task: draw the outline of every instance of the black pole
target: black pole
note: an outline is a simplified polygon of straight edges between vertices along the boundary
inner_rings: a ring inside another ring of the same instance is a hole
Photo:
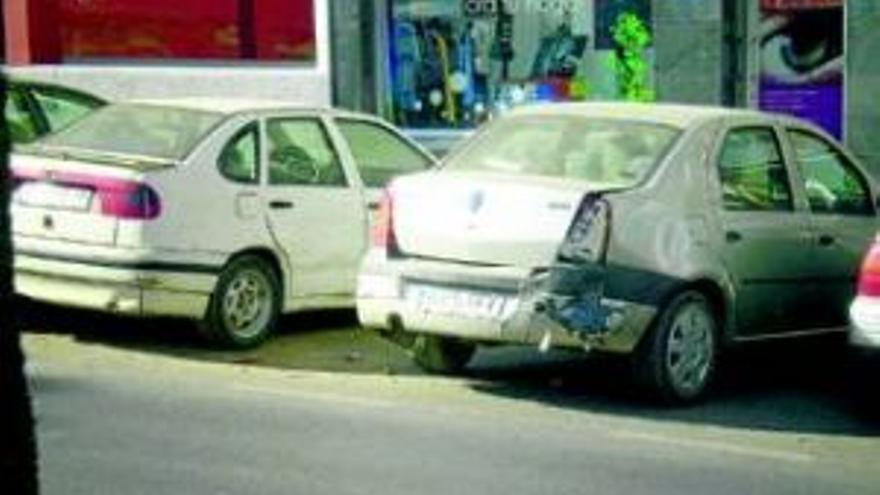
[[[241,59],[252,60],[258,58],[258,51],[256,35],[256,21],[255,4],[254,0],[238,0],[238,20],[239,42],[240,55]]]
[[[20,337],[13,313],[12,260],[12,249],[9,210],[9,183],[8,154],[10,149],[9,132],[4,117],[0,122],[0,483],[4,493],[30,495],[38,493],[37,451],[33,416],[28,388],[24,372],[24,358],[20,345]],[[4,75],[0,72],[0,110],[6,107],[7,87]]]

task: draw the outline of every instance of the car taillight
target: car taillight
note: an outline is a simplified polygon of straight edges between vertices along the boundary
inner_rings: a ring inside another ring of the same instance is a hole
[[[371,238],[373,247],[385,248],[388,253],[395,253],[397,250],[397,243],[394,231],[393,212],[393,198],[390,190],[384,191],[375,214]]]
[[[100,181],[97,185],[96,189],[100,202],[101,214],[122,219],[145,220],[151,220],[157,218],[161,212],[161,203],[158,193],[151,187],[142,183],[130,181]]]
[[[101,214],[122,219],[145,220],[151,220],[157,218],[161,213],[161,201],[158,193],[151,186],[139,181],[78,172],[62,171],[13,169],[13,189],[24,183],[32,181],[41,181],[59,185],[90,189],[94,191],[99,203]]]
[[[880,238],[874,242],[863,260],[860,271],[858,287],[858,291],[859,295],[880,297]]]
[[[604,261],[608,242],[611,223],[611,213],[609,203],[600,197],[588,195],[582,202],[567,232],[558,254],[561,261],[578,263],[589,262],[597,263]]]

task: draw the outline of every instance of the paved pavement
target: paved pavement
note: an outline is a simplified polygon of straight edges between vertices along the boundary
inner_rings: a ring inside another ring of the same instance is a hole
[[[801,350],[786,346],[738,355],[711,401],[685,410],[656,407],[633,393],[621,365],[562,354],[539,355],[535,351],[499,349],[481,353],[466,378],[454,379],[423,376],[411,366],[404,353],[369,334],[352,331],[351,315],[333,312],[286,320],[281,335],[260,350],[243,353],[205,350],[185,323],[129,320],[40,310],[28,316],[27,348],[38,413],[43,485],[47,494],[158,493],[337,493],[489,493],[759,493],[874,494],[880,485],[880,418],[867,413],[845,384],[839,354],[821,346]]]

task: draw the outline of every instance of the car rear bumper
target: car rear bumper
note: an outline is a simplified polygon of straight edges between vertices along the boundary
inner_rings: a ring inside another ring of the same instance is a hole
[[[357,312],[362,326],[382,331],[436,334],[476,341],[521,344],[539,344],[549,339],[550,345],[564,347],[586,347],[613,352],[627,353],[633,350],[647,330],[656,313],[656,307],[627,301],[600,297],[587,309],[601,315],[600,323],[586,331],[572,326],[546,307],[545,301],[555,296],[530,287],[535,278],[531,271],[517,268],[474,266],[455,263],[419,260],[388,260],[380,253],[371,253],[365,258],[358,281]],[[498,295],[506,301],[496,317],[488,317],[459,314],[454,309],[440,313],[423,310],[408,295],[408,287],[413,284],[441,287],[448,291],[485,292]]]
[[[209,272],[205,266],[198,270],[190,270],[184,265],[142,260],[138,261],[116,261],[80,259],[63,259],[59,257],[17,253],[14,265],[15,275],[14,280],[16,293],[40,301],[61,305],[135,316],[166,316],[196,318],[204,317],[209,298],[217,279],[217,274]]]
[[[875,298],[862,296],[858,296],[853,302],[850,307],[850,317],[851,323],[850,334],[850,343],[855,346],[872,349],[880,349],[880,298]]]

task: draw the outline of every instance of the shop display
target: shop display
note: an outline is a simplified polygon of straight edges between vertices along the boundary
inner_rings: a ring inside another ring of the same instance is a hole
[[[603,8],[616,17],[625,11],[642,18],[646,26],[650,26],[650,0],[560,0],[552,2],[518,0],[393,0],[390,4],[389,69],[393,117],[397,124],[408,127],[431,128],[470,128],[511,107],[538,101],[576,101],[590,98],[615,99],[619,97],[616,83],[594,87],[597,71],[613,71],[608,61],[615,56],[615,46],[597,48],[597,32],[610,32],[609,14],[596,11]]]

